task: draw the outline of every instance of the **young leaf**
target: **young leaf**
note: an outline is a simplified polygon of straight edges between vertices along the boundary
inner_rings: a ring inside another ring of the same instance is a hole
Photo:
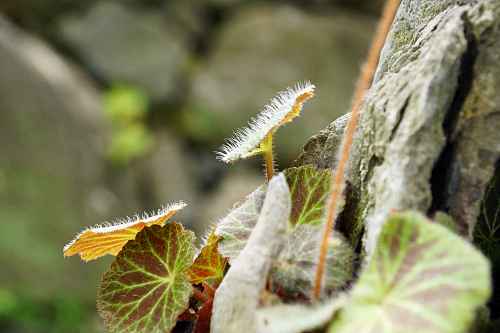
[[[290,168],[284,171],[291,191],[293,204],[292,213],[290,220],[290,224],[294,226],[304,224],[319,224],[322,222],[323,212],[327,198],[329,194],[330,186],[331,171],[327,169],[323,170],[319,170],[311,166],[304,166],[296,168]]]
[[[221,152],[218,153],[218,158],[226,163],[231,163],[237,160],[247,158],[262,152],[261,144],[268,135],[272,135],[279,127],[291,121],[299,115],[305,102],[315,96],[314,95],[315,86],[309,82],[297,83],[293,88],[289,88],[281,92],[275,97],[271,101],[256,118],[252,119],[247,127],[237,130],[232,138],[226,141]]]
[[[488,261],[470,244],[444,227],[429,221],[418,213],[405,213],[392,215],[383,227],[375,251],[369,264],[361,275],[352,292],[351,299],[330,327],[330,333],[408,333],[461,333],[466,331],[473,319],[477,308],[486,302],[490,294],[490,273]]]
[[[193,243],[196,236],[190,231],[186,231],[179,223],[172,223],[161,227],[156,225],[142,230],[134,240],[128,242],[112,264],[110,269],[104,276],[99,290],[97,304],[98,310],[110,332],[115,333],[159,333],[168,332],[175,326],[178,316],[187,309],[192,290],[192,286],[188,278],[187,271],[193,262],[195,250]]]
[[[218,250],[219,237],[212,233],[208,238],[205,245],[197,257],[193,265],[188,269],[188,275],[191,283],[198,284],[203,282],[212,283],[217,286],[222,280],[224,276],[226,265],[227,267],[227,259],[221,256]]]
[[[284,296],[295,297],[299,295],[308,297],[313,285],[315,269],[317,263],[319,250],[318,245],[321,239],[323,229],[319,226],[305,224],[297,226],[287,237],[287,242],[277,258],[273,262],[270,280],[273,289],[279,291]],[[348,281],[352,279],[354,266],[355,254],[349,243],[337,232],[329,243],[330,247],[327,258],[327,270],[325,276],[324,289],[326,293],[339,289],[346,285]]]
[[[69,243],[63,249],[64,256],[72,256],[78,253],[83,261],[88,261],[93,260],[105,255],[110,254],[116,256],[127,242],[134,239],[137,233],[146,227],[154,225],[162,225],[180,210],[187,205],[182,202],[178,202],[167,206],[161,209],[155,214],[151,216],[145,215],[124,219],[112,224],[98,225],[88,228],[80,233]]]

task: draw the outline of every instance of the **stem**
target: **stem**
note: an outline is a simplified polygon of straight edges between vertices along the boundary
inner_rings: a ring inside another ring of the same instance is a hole
[[[266,137],[261,144],[262,149],[264,157],[266,170],[266,178],[268,182],[271,180],[274,174],[274,166],[273,145],[273,134],[271,131]]]
[[[359,117],[360,108],[367,90],[370,88],[379,60],[380,54],[393,21],[397,10],[399,6],[399,0],[387,0],[382,16],[380,20],[365,64],[357,82],[352,104],[351,117],[349,121],[342,141],[340,158],[337,167],[332,175],[330,196],[325,227],[322,238],[313,294],[314,299],[319,299],[322,289],[322,285],[329,245],[329,240],[334,229],[339,199],[341,195],[344,183],[345,168],[350,156],[350,152]]]
[[[206,295],[196,288],[193,288],[193,295],[195,299],[203,303],[207,301],[208,299],[208,297]]]

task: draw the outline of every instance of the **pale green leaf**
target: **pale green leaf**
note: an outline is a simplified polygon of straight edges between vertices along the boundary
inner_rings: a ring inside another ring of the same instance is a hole
[[[364,270],[352,291],[350,300],[330,327],[329,333],[465,333],[474,318],[477,308],[486,302],[490,294],[490,269],[489,264],[482,254],[466,241],[444,227],[428,220],[417,212],[392,215],[384,225],[378,240],[377,246],[369,264]]]

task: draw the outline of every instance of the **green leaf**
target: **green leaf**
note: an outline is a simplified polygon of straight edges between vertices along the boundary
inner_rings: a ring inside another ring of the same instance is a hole
[[[475,315],[475,310],[489,299],[491,285],[489,264],[482,254],[466,241],[442,226],[428,220],[417,212],[392,215],[383,227],[374,253],[367,267],[362,273],[351,294],[351,299],[331,326],[329,332],[334,333],[409,333],[464,333],[470,325]]]
[[[319,245],[321,241],[323,230],[322,226],[310,225],[299,225],[288,235],[286,244],[279,255],[273,262],[270,280],[272,286],[275,291],[279,291],[281,295],[286,295],[290,297],[304,296],[308,296],[313,287],[317,263],[319,256]],[[329,252],[328,250],[324,287],[326,293],[336,290],[344,286],[352,279],[355,256],[354,252],[350,245],[340,233],[334,233],[333,237],[329,243]]]
[[[99,290],[97,304],[98,310],[110,332],[145,333],[161,333],[168,332],[175,326],[178,316],[187,309],[192,287],[187,275],[187,271],[193,262],[195,250],[193,245],[195,237],[193,233],[185,230],[179,223],[170,223],[162,227],[156,225],[142,230],[133,241],[129,241],[112,264],[110,269],[104,276]]]
[[[290,168],[285,170],[285,174],[291,191],[293,205],[290,223],[293,226],[305,224],[322,224],[323,212],[330,188],[331,171],[327,169],[323,170],[319,170],[311,166],[303,166],[296,168]]]

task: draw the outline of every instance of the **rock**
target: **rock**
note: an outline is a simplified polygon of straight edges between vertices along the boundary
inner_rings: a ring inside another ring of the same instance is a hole
[[[498,97],[499,75],[500,5],[494,0],[456,6],[456,2],[449,0],[424,0],[417,6],[406,0],[402,3],[383,51],[374,84],[368,94],[363,107],[348,172],[348,180],[351,190],[346,194],[351,210],[344,215],[352,217],[347,223],[354,225],[365,225],[365,249],[369,254],[373,250],[380,228],[392,210],[414,209],[427,213],[441,210],[451,215],[460,234],[470,239],[477,221],[485,191],[495,172],[495,165],[500,157],[500,101]],[[311,140],[299,160],[311,162],[320,166],[332,161],[338,149],[338,136],[346,122],[342,118]]]
[[[0,286],[34,296],[51,298],[55,295],[67,295],[89,301],[99,280],[98,271],[103,267],[102,263],[86,267],[76,260],[64,260],[61,247],[82,227],[92,221],[100,221],[103,216],[89,204],[94,193],[109,193],[102,185],[103,160],[105,141],[105,122],[102,117],[100,96],[88,79],[64,61],[42,42],[17,29],[0,16],[0,110],[0,139],[2,143],[0,158],[0,218],[3,228],[0,234],[0,260],[3,266],[0,272]]]
[[[369,0],[371,1],[363,0],[312,0],[318,4],[325,4],[339,6],[344,6],[354,10],[358,10],[365,11],[372,13],[378,13],[381,9],[385,2],[385,0]]]
[[[77,12],[83,10],[98,0],[90,0],[82,2],[59,0],[2,0],[0,3],[0,11],[19,23],[25,28],[35,30],[39,33],[45,33],[49,32],[52,23],[60,16],[70,12]]]
[[[54,294],[78,299],[93,304],[101,273],[111,257],[86,265],[76,258],[63,259],[62,246],[84,227],[121,217],[155,209],[168,202],[182,200],[194,204],[196,185],[188,166],[194,163],[185,158],[181,144],[166,132],[155,135],[155,147],[149,155],[133,162],[126,168],[114,168],[106,159],[108,132],[100,95],[91,81],[42,42],[16,28],[0,16],[0,110],[0,139],[2,143],[0,158],[0,220],[4,221],[0,239],[0,260],[3,264],[0,274],[0,285],[33,298],[53,298]],[[192,215],[185,213],[179,216],[181,222],[192,222]]]
[[[183,82],[185,78],[189,57],[184,40],[185,34],[163,17],[161,12],[155,9],[128,7],[117,2],[99,2],[94,6],[83,16],[68,16],[60,19],[59,28],[61,38],[96,75],[108,82],[121,82],[134,85],[148,93],[154,100],[161,100],[175,97],[181,92],[179,82]]]
[[[296,155],[305,139],[337,116],[348,111],[354,81],[357,75],[373,30],[373,22],[370,18],[337,11],[331,15],[317,15],[305,13],[293,7],[276,5],[243,7],[238,14],[225,24],[213,48],[213,53],[207,63],[195,77],[190,98],[184,113],[184,127],[190,136],[201,141],[206,141],[215,148],[237,128],[244,126],[277,92],[301,80],[310,80],[318,86],[316,98],[306,105],[302,117],[279,131],[276,141],[280,160],[289,160]]]
[[[181,200],[186,202],[188,206],[176,216],[176,220],[183,223],[190,228],[196,227],[195,215],[197,201],[196,192],[197,188],[196,180],[192,166],[195,162],[188,157],[179,141],[173,136],[166,132],[161,132],[156,135],[155,140],[155,145],[150,155],[139,161],[131,169],[131,173],[135,174],[136,181],[132,183],[136,188],[132,192],[138,193],[142,192],[146,196],[143,200],[144,207],[151,209],[172,202]]]

